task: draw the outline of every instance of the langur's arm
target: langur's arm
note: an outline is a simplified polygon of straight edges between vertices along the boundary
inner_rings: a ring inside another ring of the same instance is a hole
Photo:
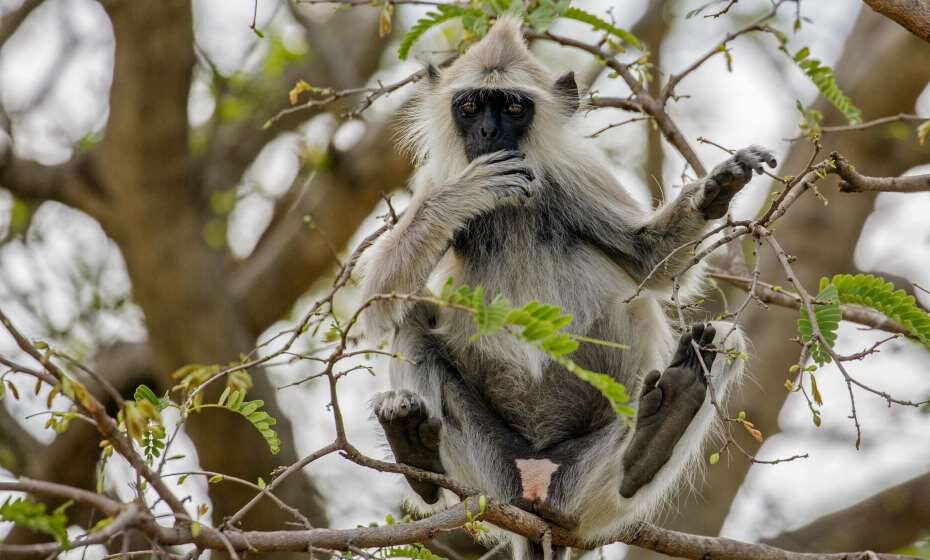
[[[684,186],[681,195],[644,219],[625,219],[618,213],[603,205],[580,210],[587,238],[618,263],[638,282],[651,275],[652,281],[662,281],[680,273],[691,256],[688,243],[696,240],[706,228],[708,221],[723,217],[734,195],[750,181],[754,172],[763,173],[763,162],[773,168],[776,164],[775,158],[769,151],[757,146],[737,151],[732,157],[713,169],[708,176],[697,182]]]
[[[448,248],[451,239],[457,228],[462,227],[465,219],[465,209],[454,200],[454,193],[449,189],[440,189],[426,196],[415,197],[410,206],[401,216],[395,227],[384,236],[373,250],[373,256],[368,264],[363,287],[363,297],[365,301],[380,294],[416,294],[424,288],[431,273]],[[365,329],[368,336],[379,337],[389,332],[402,320],[410,306],[398,301],[382,301],[374,304],[365,313]]]
[[[436,188],[421,188],[394,228],[379,241],[368,264],[363,285],[363,302],[380,294],[416,294],[424,289],[431,273],[447,250],[454,234],[471,219],[518,195],[528,194],[529,183],[533,180],[532,174],[525,166],[523,153],[515,152],[498,152],[475,160],[466,168],[460,177]],[[412,304],[394,300],[376,302],[362,315],[368,337],[378,338],[388,333],[402,321]]]

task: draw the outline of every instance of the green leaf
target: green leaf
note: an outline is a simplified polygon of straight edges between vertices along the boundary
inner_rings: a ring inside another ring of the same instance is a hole
[[[16,197],[13,197],[9,215],[8,237],[15,237],[25,234],[29,227],[34,213],[35,207]]]
[[[413,544],[409,545],[398,546],[382,549],[383,558],[410,558],[416,560],[446,560],[441,556],[437,555],[421,544]]]
[[[824,285],[815,299],[818,303],[813,305],[816,324],[818,325],[820,332],[828,345],[831,349],[836,341],[838,327],[842,317],[837,290],[833,285]],[[801,316],[797,323],[798,330],[804,342],[808,343],[812,341],[814,337],[812,322],[806,308],[802,305]],[[811,358],[820,365],[830,362],[831,357],[828,351],[824,348],[819,340],[814,340],[811,346]]]
[[[561,14],[563,18],[571,19],[585,23],[592,26],[596,30],[603,31],[619,39],[628,45],[639,50],[643,49],[639,39],[633,34],[610,23],[590,13],[575,7],[569,7]]]
[[[224,406],[231,392],[231,389],[228,385],[221,394],[221,396],[220,396],[217,404],[220,406]]]
[[[134,400],[138,402],[143,401],[148,401],[160,411],[165,409],[170,403],[161,399],[155,394],[153,390],[143,383],[137,387],[134,393]]]
[[[569,361],[570,366],[567,368],[580,378],[593,386],[605,396],[611,404],[617,414],[632,417],[635,415],[635,410],[627,405],[630,400],[624,386],[606,374],[597,373],[586,370]]]
[[[793,60],[802,70],[820,91],[821,95],[845,116],[851,125],[862,123],[861,111],[852,102],[838,87],[833,70],[816,59],[809,57],[810,51],[806,46],[793,55]]]
[[[823,278],[820,283],[832,285],[836,289],[840,303],[860,305],[871,308],[898,322],[912,336],[930,350],[930,315],[917,304],[914,297],[899,289],[895,289],[894,285],[880,277],[869,274],[839,274],[830,279]]]
[[[114,517],[104,517],[97,522],[90,530],[91,534],[97,533],[105,528],[110,525],[114,521]]]
[[[917,304],[915,298],[902,290],[895,289],[894,285],[877,276],[869,274],[840,274],[833,277],[821,279],[821,290],[816,299],[820,302],[830,302],[815,305],[815,314],[822,333],[831,347],[836,337],[836,331],[841,315],[839,304],[852,304],[866,307],[876,310],[897,322],[914,338],[930,350],[930,315]],[[812,329],[806,313],[802,311],[802,316],[798,323],[798,328],[805,343],[812,337]],[[830,361],[828,353],[817,345],[812,348],[812,357],[820,366]]]
[[[452,4],[445,4],[436,6],[436,11],[429,12],[423,17],[416,21],[415,23],[403,38],[398,49],[398,57],[402,60],[406,60],[414,44],[430,29],[444,22],[460,17],[468,15],[478,18],[484,15],[480,9]]]
[[[547,30],[557,18],[563,16],[570,6],[571,0],[541,0],[538,4],[524,19],[528,25],[538,32],[543,32]]]
[[[495,333],[505,326],[508,315],[511,309],[511,305],[509,301],[498,294],[490,304],[481,306],[476,317],[476,321],[478,325],[478,331],[477,336],[485,336]]]
[[[221,407],[243,416],[262,436],[272,454],[277,454],[281,447],[281,442],[278,434],[270,426],[276,425],[276,419],[260,408],[265,404],[263,400],[243,401],[245,393],[242,389],[232,393],[231,397],[225,403],[217,403]]]
[[[242,402],[245,396],[245,391],[240,389],[233,392],[226,403],[225,407],[231,410],[238,412],[239,406]]]
[[[614,342],[575,336],[563,330],[571,324],[572,316],[563,313],[559,307],[532,300],[522,307],[514,309],[506,298],[499,295],[489,304],[485,302],[484,289],[480,285],[471,290],[466,284],[456,288],[451,278],[443,285],[440,298],[450,304],[465,307],[474,313],[477,329],[473,339],[497,333],[507,326],[517,327],[506,331],[522,341],[538,348],[553,360],[595,387],[608,399],[618,414],[633,416],[634,410],[625,404],[630,401],[624,387],[606,375],[585,370],[565,357],[576,350],[581,342],[603,345],[617,349],[627,348]]]
[[[11,522],[17,525],[28,528],[35,532],[40,532],[53,536],[62,547],[67,547],[69,543],[67,531],[68,521],[65,511],[73,503],[69,501],[56,508],[51,514],[47,513],[45,504],[35,502],[30,498],[8,498],[0,508],[0,520]]]
[[[813,140],[819,138],[822,132],[821,123],[823,119],[823,115],[821,111],[814,109],[808,109],[803,106],[799,100],[796,103],[796,108],[801,115],[802,119],[799,125],[801,132],[807,137]]]

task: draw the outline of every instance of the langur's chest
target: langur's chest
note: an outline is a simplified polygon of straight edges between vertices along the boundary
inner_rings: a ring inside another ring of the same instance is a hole
[[[536,204],[502,207],[474,218],[455,233],[452,242],[452,247],[458,256],[471,264],[478,265],[492,263],[500,263],[499,259],[503,257],[539,257],[541,252],[550,253],[562,252],[571,241],[568,225],[560,216],[546,205]]]

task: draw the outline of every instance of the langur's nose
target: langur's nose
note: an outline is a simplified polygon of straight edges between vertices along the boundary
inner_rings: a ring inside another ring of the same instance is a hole
[[[498,129],[495,127],[490,127],[480,126],[480,133],[483,138],[488,139],[492,139],[498,137]]]

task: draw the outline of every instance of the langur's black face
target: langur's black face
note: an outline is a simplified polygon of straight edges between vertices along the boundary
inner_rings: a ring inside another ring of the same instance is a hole
[[[470,89],[456,93],[453,98],[452,109],[453,118],[460,135],[464,141],[466,155],[469,161],[481,155],[503,150],[516,150],[520,141],[528,131],[532,122],[534,113],[534,104],[532,98],[523,93],[512,91],[481,89]]]

